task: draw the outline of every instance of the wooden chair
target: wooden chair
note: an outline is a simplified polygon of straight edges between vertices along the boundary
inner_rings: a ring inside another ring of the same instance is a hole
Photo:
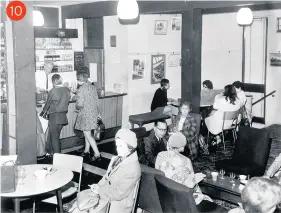
[[[133,196],[133,207],[131,213],[135,213],[136,210],[138,194],[139,190],[140,180],[138,180],[135,186]],[[107,206],[107,208],[106,213],[109,213],[110,211],[110,205],[111,207],[110,202]]]
[[[222,136],[222,143],[223,141],[224,151],[225,149],[225,134],[224,136],[225,131],[227,131],[231,130],[232,132],[234,141],[235,141],[237,137],[236,133],[237,127],[238,122],[239,110],[235,111],[227,111],[223,113],[222,132],[221,130]],[[232,125],[229,127],[225,127],[225,121],[232,121]],[[210,140],[210,133],[208,129],[208,140]]]
[[[79,156],[64,154],[55,153],[53,159],[53,165],[58,167],[62,167],[70,169],[71,171],[79,173],[79,183],[77,183],[73,181],[64,188],[62,188],[62,199],[69,197],[74,194],[80,192],[81,181],[83,162],[83,158]],[[48,198],[41,201],[42,202],[58,205],[57,202],[56,196],[53,196]],[[33,207],[33,213],[35,210],[35,201]]]

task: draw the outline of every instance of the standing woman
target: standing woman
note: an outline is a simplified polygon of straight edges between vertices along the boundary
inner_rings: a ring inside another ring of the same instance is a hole
[[[83,156],[90,156],[90,144],[93,149],[95,155],[90,159],[95,160],[100,159],[100,154],[95,140],[90,131],[97,129],[97,121],[100,116],[99,101],[97,91],[94,85],[91,84],[88,80],[88,74],[83,70],[77,73],[77,82],[80,87],[77,91],[77,96],[76,107],[78,111],[77,120],[76,119],[75,129],[83,131],[85,138],[85,147],[84,151]]]
[[[61,131],[64,125],[68,124],[67,116],[69,100],[70,100],[70,92],[67,88],[62,85],[62,79],[60,75],[55,73],[52,77],[53,88],[49,92],[47,100],[42,112],[41,111],[40,116],[43,116],[47,111],[49,115],[49,123],[48,128],[49,126],[50,146],[51,151],[50,149],[51,154],[56,153],[61,153],[60,136]]]

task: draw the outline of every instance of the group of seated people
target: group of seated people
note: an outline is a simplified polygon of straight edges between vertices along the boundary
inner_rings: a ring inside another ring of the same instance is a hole
[[[222,131],[223,120],[223,116],[224,112],[243,110],[248,115],[250,115],[250,111],[246,107],[246,103],[247,99],[245,93],[242,89],[243,85],[240,81],[236,81],[232,84],[226,85],[222,91],[213,89],[213,84],[210,80],[206,80],[202,83],[203,87],[201,94],[200,106],[203,106],[204,108],[201,113],[202,119],[204,119],[206,127],[211,134],[215,136],[213,143],[217,144],[221,142],[220,134]],[[170,87],[170,83],[168,79],[162,79],[160,83],[160,88],[157,89],[154,95],[151,105],[151,111],[157,113],[169,115],[172,119],[172,123],[175,124],[171,129],[178,128],[179,131],[185,131],[184,135],[186,136],[189,142],[193,136],[194,137],[193,131],[196,126],[192,121],[192,119],[184,119],[185,114],[179,111],[186,111],[185,107],[180,106],[178,115],[174,118],[173,111],[173,107],[170,103],[174,100],[167,97],[167,91]],[[227,129],[233,124],[234,121],[228,120],[224,122],[224,128]],[[192,110],[190,104],[188,104],[188,111]],[[190,136],[186,135],[190,133],[192,134]],[[190,128],[187,131],[186,127]]]
[[[116,133],[115,140],[118,156],[112,158],[109,165],[106,173],[98,183],[90,186],[90,191],[98,197],[98,201],[95,206],[83,210],[79,209],[77,201],[73,204],[71,211],[76,213],[83,212],[88,212],[92,213],[101,212],[106,212],[106,207],[110,202],[110,212],[131,212],[134,201],[134,189],[141,177],[141,169],[136,150],[138,145],[136,134],[132,131],[128,129],[121,129]],[[184,151],[187,142],[186,138],[179,130],[172,133],[167,141],[162,141],[163,149],[155,156],[155,151],[150,157],[150,166],[154,165],[154,168],[163,172],[166,177],[189,188],[193,189],[193,195],[196,205],[208,201],[213,201],[210,197],[202,193],[198,185],[206,176],[202,173],[194,173],[192,162],[189,158],[180,153]],[[281,153],[266,172],[263,177],[254,177],[250,179],[241,193],[242,203],[239,203],[239,207],[230,210],[229,213],[275,213],[279,211],[278,204],[281,203],[281,186],[276,179],[272,178],[276,173],[280,173],[281,161]],[[162,128],[163,132],[167,127],[165,123],[159,122],[159,126],[155,126],[155,128]],[[159,136],[160,141],[164,138],[163,134]],[[154,135],[157,139],[159,137]]]

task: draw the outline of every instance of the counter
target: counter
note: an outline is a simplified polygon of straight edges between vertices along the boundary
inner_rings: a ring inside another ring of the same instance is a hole
[[[109,129],[119,127],[122,125],[122,116],[123,100],[123,96],[128,95],[125,93],[119,94],[111,92],[105,92],[104,96],[99,96],[101,115],[106,129]],[[70,101],[68,109],[67,118],[68,116],[68,125],[64,126],[61,133],[60,138],[62,139],[71,137],[75,136],[74,131],[73,132],[77,114],[75,106],[75,101]],[[38,104],[37,107],[42,107],[42,105]]]

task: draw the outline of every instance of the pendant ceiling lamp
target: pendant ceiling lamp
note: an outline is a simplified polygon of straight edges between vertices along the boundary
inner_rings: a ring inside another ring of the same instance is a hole
[[[251,25],[253,21],[253,14],[250,8],[242,8],[238,11],[237,16],[237,21],[238,25],[246,26],[247,25]]]
[[[40,11],[36,10],[34,10],[33,13],[33,26],[43,26],[44,24],[44,19],[43,15]]]
[[[117,10],[117,14],[119,18],[119,19],[128,20],[137,18],[139,15],[139,9],[138,4],[136,0],[120,0],[118,1]]]

